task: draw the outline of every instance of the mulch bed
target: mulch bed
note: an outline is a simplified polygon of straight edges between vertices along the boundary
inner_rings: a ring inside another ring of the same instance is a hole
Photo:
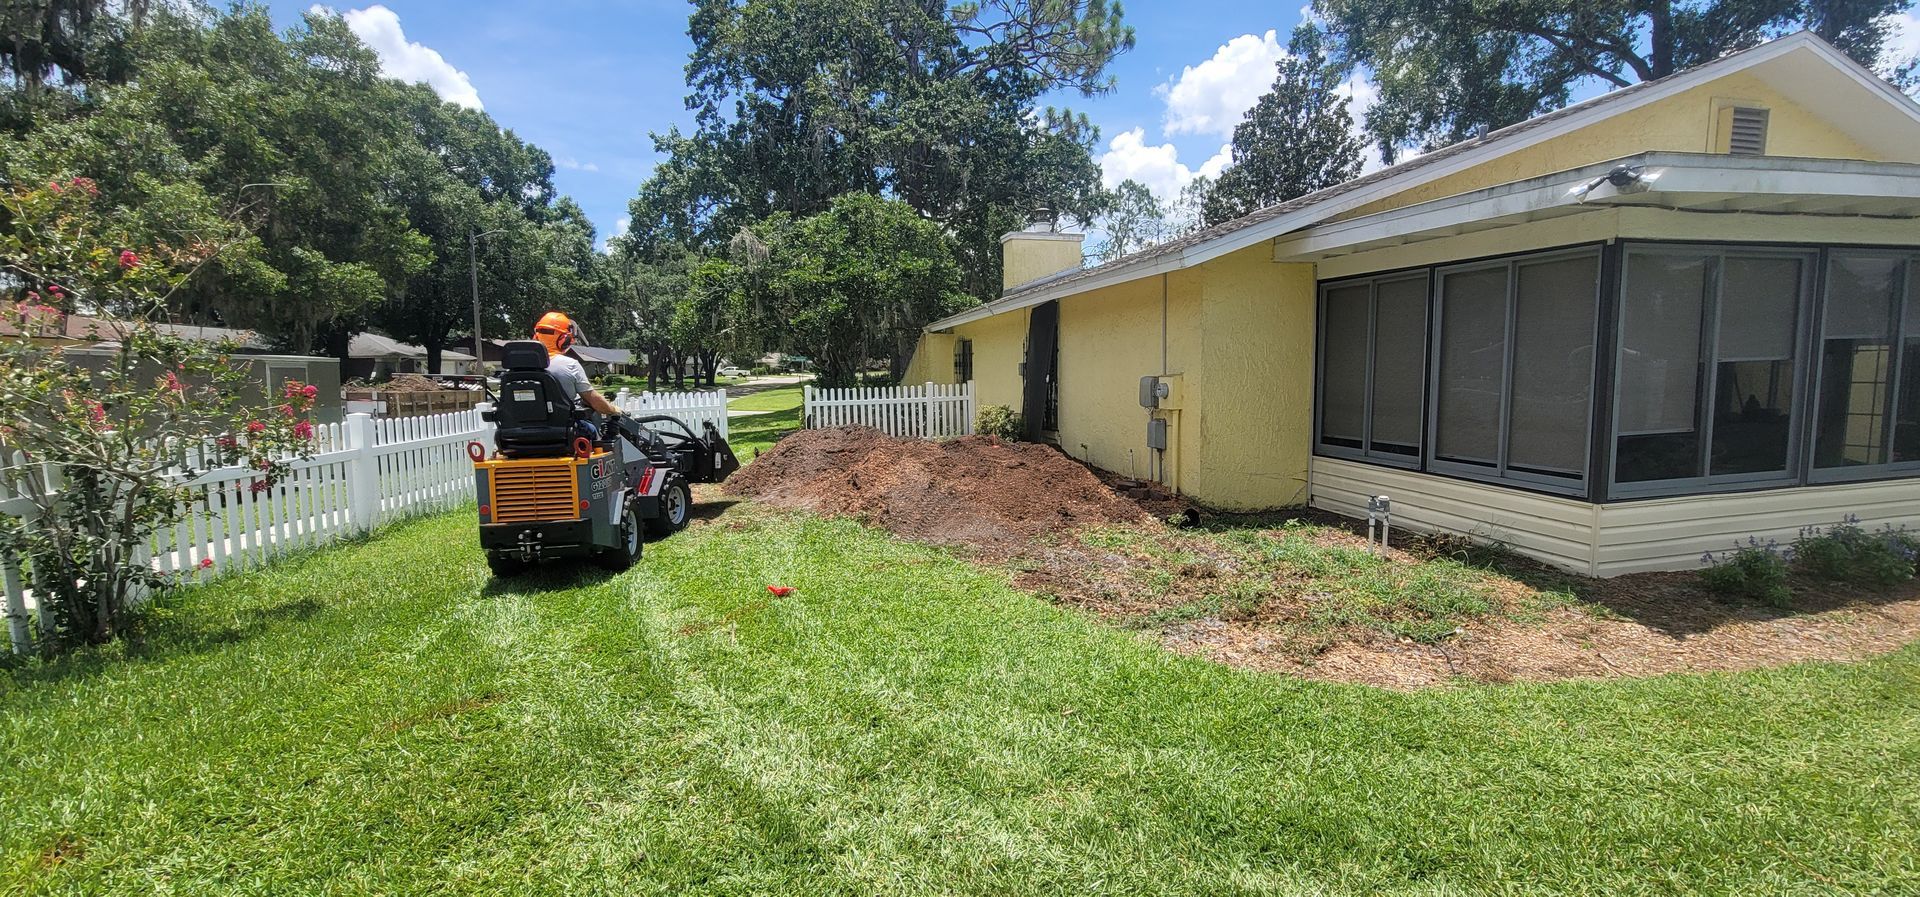
[[[1797,582],[1795,608],[1782,611],[1705,591],[1695,573],[1647,573],[1594,581],[1520,560],[1487,577],[1488,590],[1503,611],[1468,623],[1439,643],[1425,644],[1375,631],[1338,630],[1303,640],[1295,621],[1313,598],[1311,581],[1272,582],[1258,607],[1157,624],[1148,631],[1169,649],[1243,667],[1335,681],[1409,689],[1468,681],[1509,682],[1644,676],[1678,672],[1741,670],[1796,662],[1858,660],[1920,640],[1920,583],[1877,594],[1812,582]],[[1170,518],[1216,520],[1207,511],[1152,486],[1092,470],[1050,446],[974,437],[943,441],[896,439],[864,427],[794,432],[728,481],[724,491],[770,505],[853,516],[907,539],[961,547],[977,560],[1008,569],[1016,586],[1128,626],[1218,590],[1221,583],[1241,574],[1234,556],[1216,543],[1161,522]],[[1074,536],[1088,527],[1136,530],[1163,552],[1101,549]],[[1320,543],[1365,546],[1357,521],[1306,511],[1307,521],[1346,530],[1306,529]],[[1392,563],[1419,564],[1459,546],[1404,534],[1387,556]],[[1573,605],[1541,604],[1542,592],[1570,592],[1580,599]],[[1172,585],[1155,591],[1137,587],[1147,574]],[[1276,525],[1269,517],[1248,521],[1249,526]],[[1169,570],[1169,555],[1185,559]]]

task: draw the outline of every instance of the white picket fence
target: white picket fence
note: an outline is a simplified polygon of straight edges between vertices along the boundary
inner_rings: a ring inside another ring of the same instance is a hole
[[[155,568],[186,583],[203,582],[225,573],[257,567],[287,552],[324,545],[345,535],[360,533],[399,517],[449,508],[472,500],[473,474],[467,446],[473,441],[492,451],[493,425],[481,419],[482,407],[460,412],[422,417],[376,419],[364,414],[350,414],[344,423],[316,426],[315,455],[292,463],[288,474],[268,489],[253,491],[258,472],[239,466],[205,472],[189,481],[191,512],[172,531],[160,533],[148,547]],[[0,586],[12,649],[19,653],[31,649],[31,621],[38,615],[43,629],[51,624],[23,582],[18,559],[0,553]],[[623,409],[673,414],[698,431],[701,420],[714,420],[725,433],[725,391],[707,393],[623,396]],[[22,485],[15,472],[29,463],[17,455],[0,472],[0,514],[21,517],[32,515],[34,505],[17,491]]]
[[[917,386],[828,388],[803,387],[804,427],[811,429],[851,426],[871,427],[897,437],[922,438],[954,437],[973,434],[976,409],[974,383],[970,381],[962,384],[937,384],[930,382]]]
[[[624,413],[631,415],[664,414],[671,415],[681,420],[696,434],[700,433],[704,423],[712,422],[724,438],[730,438],[727,409],[727,398],[724,390],[670,393],[630,393],[624,389],[617,391],[614,402]]]

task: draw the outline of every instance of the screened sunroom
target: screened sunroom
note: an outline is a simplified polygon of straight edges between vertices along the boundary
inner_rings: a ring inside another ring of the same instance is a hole
[[[1920,475],[1920,304],[1915,249],[1626,242],[1538,252],[1324,282],[1321,286],[1317,453],[1599,502]]]
[[[1599,574],[1681,566],[1747,535],[1789,539],[1800,528],[1855,515],[1886,524],[1920,520],[1920,217],[1920,169],[1822,160],[1770,160],[1766,170],[1747,160],[1671,154],[1649,155],[1322,226],[1276,245],[1276,260],[1314,260],[1319,267],[1311,503],[1351,514],[1382,493],[1418,526],[1485,534],[1561,564]],[[1616,187],[1605,176],[1620,169],[1633,172]]]

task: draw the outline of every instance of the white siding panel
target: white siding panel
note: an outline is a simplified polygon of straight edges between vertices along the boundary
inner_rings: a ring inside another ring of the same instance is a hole
[[[1601,577],[1648,570],[1697,569],[1703,552],[1727,550],[1750,537],[1790,543],[1803,527],[1831,525],[1849,514],[1859,517],[1864,528],[1876,529],[1888,524],[1920,529],[1920,478],[1877,482],[1822,486],[1608,504],[1600,508],[1599,542],[1596,553],[1596,571]]]
[[[1459,533],[1499,541],[1526,555],[1584,574],[1591,569],[1596,507],[1583,502],[1422,473],[1317,456],[1312,459],[1309,503],[1314,507],[1364,519],[1367,497],[1385,493],[1392,501],[1394,525],[1419,531]]]

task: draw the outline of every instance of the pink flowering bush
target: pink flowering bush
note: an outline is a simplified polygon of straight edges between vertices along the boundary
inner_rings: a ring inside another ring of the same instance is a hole
[[[309,412],[318,392],[305,384],[289,384],[272,409],[243,404],[251,371],[229,357],[235,347],[180,339],[152,325],[163,320],[166,300],[214,250],[205,249],[242,233],[198,237],[190,248],[135,246],[92,208],[98,188],[82,177],[0,195],[0,262],[15,301],[0,303],[0,320],[9,325],[0,337],[0,476],[33,506],[23,515],[0,514],[0,547],[19,560],[37,599],[50,610],[50,626],[37,633],[37,643],[48,653],[124,634],[132,602],[142,591],[167,585],[142,552],[155,533],[172,528],[191,511],[185,482],[206,470],[237,465],[257,471],[251,489],[270,489],[292,461],[311,453]],[[63,346],[63,316],[79,312],[105,320],[104,331],[89,336],[111,350],[108,355],[70,353]],[[15,453],[24,453],[26,464],[13,464]]]

